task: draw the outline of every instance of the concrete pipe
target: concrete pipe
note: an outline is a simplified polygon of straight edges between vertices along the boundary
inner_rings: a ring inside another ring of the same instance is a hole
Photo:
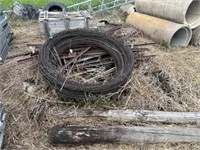
[[[200,0],[136,0],[135,5],[138,12],[150,15],[175,22],[188,25],[193,29],[200,25]]]
[[[123,5],[120,7],[120,11],[121,9],[123,13],[130,14],[133,12],[135,12],[135,6],[131,4],[125,4],[127,5]]]
[[[198,27],[192,31],[193,33],[191,41],[191,45],[192,44],[196,46],[200,46],[200,26]]]
[[[181,46],[187,46],[189,43],[191,39],[192,33],[192,31],[187,25],[179,24],[165,20],[154,17],[136,12],[134,12],[129,15],[126,21],[126,23],[135,27],[142,31],[153,39],[158,42],[164,42],[168,44],[168,46],[172,46],[176,47]]]

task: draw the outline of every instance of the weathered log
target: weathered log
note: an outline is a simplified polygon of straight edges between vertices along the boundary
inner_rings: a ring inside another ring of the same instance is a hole
[[[84,127],[74,126],[54,126],[50,132],[50,144],[55,145],[79,144],[91,144],[114,143],[165,143],[188,142],[200,142],[200,128],[188,128],[168,127],[138,127],[140,126],[132,127],[126,127],[122,126],[112,127],[108,126],[96,127],[88,127],[82,126]]]
[[[87,118],[91,117],[104,118],[108,120],[124,121],[147,122],[152,122],[171,123],[179,123],[183,124],[194,123],[200,123],[200,112],[170,112],[158,111],[138,110],[134,110],[129,109],[125,110],[119,110],[99,111],[82,111],[71,113],[67,113],[63,116],[68,117],[78,117]]]

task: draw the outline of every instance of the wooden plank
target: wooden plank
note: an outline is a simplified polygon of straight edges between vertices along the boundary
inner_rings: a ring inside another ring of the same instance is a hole
[[[200,128],[189,128],[167,127],[140,127],[138,126],[132,127],[116,126],[118,127],[103,126],[99,127],[71,126],[65,126],[59,125],[53,127],[49,134],[50,138],[49,137],[50,144],[55,145],[79,144],[91,144],[114,143],[166,143],[189,142],[200,142]]]
[[[86,118],[90,117],[97,118],[104,118],[108,120],[120,121],[124,121],[143,122],[150,122],[173,123],[180,123],[182,124],[195,123],[199,124],[200,122],[200,112],[170,112],[158,111],[138,110],[126,109],[128,110],[119,110],[99,111],[90,111],[92,110],[86,111],[80,111],[72,113],[65,113],[64,117],[79,117]]]
[[[108,120],[121,120],[132,121],[151,122],[158,122],[175,123],[185,123],[183,124],[192,123],[200,123],[200,113],[198,112],[171,112],[157,111],[139,110],[110,110],[112,111],[105,112],[101,114],[102,116],[107,117]]]

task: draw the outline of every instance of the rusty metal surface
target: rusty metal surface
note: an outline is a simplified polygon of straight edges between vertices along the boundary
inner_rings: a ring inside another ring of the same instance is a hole
[[[132,73],[133,68],[134,64],[133,54],[128,47],[124,46],[119,40],[103,33],[94,30],[82,29],[78,29],[76,30],[64,31],[59,33],[52,39],[47,40],[39,52],[38,58],[40,71],[42,75],[44,80],[54,89],[63,96],[70,98],[81,99],[85,98],[91,94],[94,96],[116,92],[128,81]],[[94,54],[96,50],[101,55],[94,55],[82,56],[89,52]],[[67,56],[75,56],[70,58]]]
[[[134,54],[134,62],[133,62],[135,67],[139,67],[141,65],[145,62],[147,62],[152,59],[155,55],[145,55],[145,51],[146,52],[150,50],[147,48],[138,48],[138,46],[142,46],[155,44],[154,42],[152,43],[148,43],[134,44],[130,43],[130,37],[138,36],[139,32],[136,30],[132,28],[122,28],[121,24],[108,24],[110,23],[106,24],[112,26],[111,29],[105,32],[106,34],[111,35],[120,40],[127,46],[131,48],[130,49]],[[92,51],[88,51],[85,53],[81,55],[82,60],[87,60],[87,62],[80,61],[76,64],[76,65],[84,67],[98,66],[98,67],[102,65],[111,65],[114,63],[113,60],[108,60],[110,61],[103,59],[100,60],[96,58],[98,58],[103,56],[107,56],[109,59],[109,57],[108,53],[102,50],[97,48],[93,48]],[[21,62],[29,61],[33,58],[38,55],[39,49],[41,49],[42,45],[43,44],[27,44],[28,47],[35,47],[34,51],[28,51],[8,56],[7,59],[10,59],[23,56],[27,57],[20,60],[17,61],[23,63]],[[63,64],[67,62],[71,59],[73,59],[79,55],[80,55],[80,48],[76,48],[78,49],[73,49],[73,53],[63,53],[60,59],[63,63]],[[78,66],[74,66],[75,69]]]
[[[113,80],[116,76],[116,64],[124,64],[119,62],[122,60],[116,60],[110,52],[103,49],[99,47],[94,47],[89,44],[88,46],[82,43],[80,39],[76,42],[75,47],[74,46],[70,48],[64,52],[64,50],[61,55],[57,50],[63,48],[65,44],[60,47],[59,45],[55,45],[52,47],[52,51],[54,54],[51,59],[54,60],[55,67],[59,73],[64,77],[65,77],[64,82],[60,83],[60,87],[57,91],[64,89],[65,82],[69,80],[73,81],[82,85],[103,85],[107,84]],[[114,41],[121,45],[124,45],[131,55],[132,50],[133,59],[130,63],[134,68],[138,67],[145,62],[147,62],[155,56],[151,55],[145,55],[145,52],[148,52],[150,50],[147,48],[141,48],[135,47],[131,48],[127,42],[129,41],[130,33],[133,33],[133,36],[139,34],[134,30],[130,32],[126,33],[124,29],[120,28],[115,28],[116,26],[112,30],[112,34],[111,35],[115,37]],[[17,61],[20,63],[26,62],[30,60],[36,56],[38,58],[38,52],[41,48],[43,44],[27,44],[27,46],[36,48],[33,52],[28,51],[20,54],[12,55],[8,57],[9,59],[17,57],[26,56],[22,59]],[[82,98],[86,96],[84,90],[84,95],[79,92],[69,96],[69,97],[74,98],[79,94],[78,98]],[[107,41],[104,41],[108,36],[105,32],[104,36],[103,40],[104,44],[103,43],[100,45],[108,45]],[[100,92],[97,92],[99,94],[105,94],[102,89],[108,89],[106,88],[100,88]],[[39,58],[40,60],[45,58],[49,54],[46,54]],[[90,30],[89,32],[94,33],[100,33],[96,31]],[[61,93],[65,93],[70,94],[69,90]],[[50,80],[55,83],[57,79],[53,78],[55,79]],[[113,93],[110,91],[106,90],[106,93]],[[39,69],[44,68],[48,66],[45,65]],[[120,88],[125,83],[124,81]],[[90,92],[94,94],[95,92]],[[96,36],[99,34],[95,35]],[[73,89],[75,88],[70,88]]]

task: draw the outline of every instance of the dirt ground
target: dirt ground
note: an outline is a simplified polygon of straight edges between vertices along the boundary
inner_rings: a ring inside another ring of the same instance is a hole
[[[9,150],[50,150],[62,150],[66,149],[75,150],[104,150],[108,149],[127,150],[134,149],[136,150],[173,149],[200,149],[200,144],[188,143],[178,143],[170,144],[166,143],[160,144],[120,144],[90,145],[86,146],[78,145],[78,146],[54,147],[48,143],[48,130],[56,124],[98,126],[104,125],[147,126],[153,126],[156,124],[149,123],[127,122],[107,121],[100,119],[66,118],[67,114],[75,112],[78,110],[89,110],[127,109],[125,108],[136,109],[186,112],[200,111],[200,51],[198,47],[189,46],[185,48],[167,48],[159,43],[158,45],[142,46],[150,49],[149,53],[157,56],[147,63],[142,64],[139,68],[135,68],[131,80],[125,89],[130,91],[128,95],[122,95],[115,99],[99,99],[95,101],[89,101],[87,100],[79,102],[68,101],[66,102],[60,101],[53,90],[48,89],[44,82],[41,79],[37,64],[37,60],[33,59],[21,62],[16,62],[26,57],[19,57],[14,59],[6,60],[5,64],[0,67],[0,97],[8,114],[4,144],[4,149]],[[10,55],[25,51],[31,50],[26,44],[42,43],[40,36],[38,22],[27,21],[29,22],[12,22],[12,31],[14,34],[14,39],[11,45]],[[115,18],[115,23],[120,22],[124,19],[118,16],[114,13],[110,14],[99,15],[97,19],[106,19]],[[141,33],[138,37],[129,37],[134,39],[134,44],[153,42]],[[24,81],[30,81],[34,88],[36,88],[34,92],[27,92],[23,85]],[[154,74],[156,72],[161,72],[164,82],[159,80]],[[164,83],[168,85],[168,92],[162,88]],[[197,125],[186,125],[189,126],[199,126]]]

